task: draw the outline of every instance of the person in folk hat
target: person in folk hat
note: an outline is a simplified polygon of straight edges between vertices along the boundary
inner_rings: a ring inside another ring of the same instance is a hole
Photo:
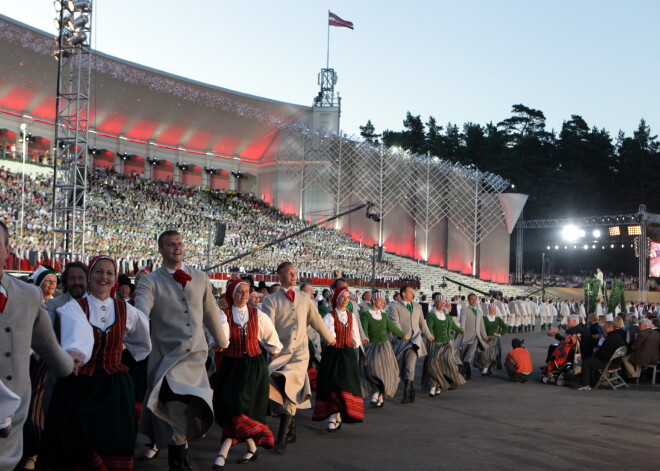
[[[33,469],[32,466],[36,464],[40,445],[43,434],[43,429],[53,391],[58,377],[51,373],[47,363],[42,359],[36,360],[37,356],[33,354],[32,359],[35,363],[31,369],[32,381],[32,396],[28,418],[24,428],[24,440],[23,469]],[[56,310],[73,299],[77,299],[85,295],[87,291],[87,266],[81,262],[75,261],[67,264],[62,274],[63,293],[46,301],[44,306],[54,327],[59,330],[59,320],[56,315]],[[54,271],[47,270],[41,271],[40,282],[40,288],[48,287],[46,291],[51,290],[54,283],[49,283],[54,275]],[[78,329],[88,329],[82,322]],[[75,335],[85,335],[79,333]]]
[[[309,360],[308,338],[306,333],[308,325],[313,327],[330,346],[334,343],[335,338],[325,325],[317,310],[316,305],[308,295],[296,289],[297,271],[291,262],[283,262],[276,268],[281,289],[266,297],[262,305],[262,310],[272,321],[284,347],[283,351],[278,357],[271,360],[269,364],[270,382],[271,386],[270,399],[283,406],[283,412],[280,416],[280,421],[275,448],[276,452],[281,454],[285,452],[287,444],[296,440],[296,429],[295,416],[298,408],[310,408],[311,388],[307,371]]]
[[[368,298],[371,303],[363,305],[364,309],[360,311],[360,319],[365,335],[371,340],[365,347],[366,364],[363,368],[362,383],[363,395],[371,395],[371,407],[383,408],[384,398],[394,397],[400,381],[398,364],[388,337],[388,331],[404,341],[408,339],[407,334],[392,323],[385,308],[385,297],[382,292],[374,291]]]
[[[21,399],[11,419],[11,431],[5,429],[0,440],[0,470],[12,470],[19,462],[23,453],[23,429],[26,419],[30,402],[30,390],[29,360],[32,349],[47,361],[54,374],[62,376],[69,375],[74,367],[73,355],[69,354],[59,345],[51,323],[43,306],[43,296],[40,290],[3,272],[3,266],[10,253],[9,232],[4,222],[0,221],[0,350],[3,354],[3,360],[0,364],[0,377],[9,391]]]
[[[434,338],[429,347],[429,352],[424,363],[422,378],[422,384],[429,389],[429,397],[434,397],[440,394],[443,389],[454,389],[466,382],[460,371],[461,366],[452,343],[452,332],[462,334],[463,330],[457,325],[450,313],[451,308],[442,294],[438,293],[433,293],[434,306],[430,311],[426,319],[428,327]]]
[[[350,301],[350,293],[347,288],[338,288],[333,292],[332,303],[333,310],[324,316],[323,320],[329,331],[335,335],[336,340],[334,345],[328,345],[323,352],[317,378],[316,400],[312,420],[328,419],[328,432],[334,432],[340,429],[343,422],[355,423],[364,421],[364,410],[356,350],[361,344],[360,332],[357,326],[358,321],[347,308]]]
[[[28,279],[28,281],[34,283],[34,285],[40,288],[43,294],[43,302],[47,301],[53,298],[58,282],[56,273],[50,266],[41,265]]]
[[[257,444],[270,449],[274,446],[274,437],[266,422],[266,413],[268,405],[269,378],[266,360],[262,352],[263,348],[273,357],[277,357],[283,348],[272,323],[266,315],[255,307],[247,304],[250,294],[250,284],[243,280],[234,280],[229,285],[225,296],[228,306],[221,315],[221,322],[228,324],[229,347],[222,352],[219,369],[212,379],[215,420],[223,429],[221,441],[222,445],[213,465],[213,469],[219,470],[224,468],[229,450],[234,441],[247,443],[247,452],[237,463],[244,464],[257,459]]]
[[[118,287],[116,295],[118,298],[123,300],[133,305],[134,303],[132,296],[135,290],[135,285],[131,281],[129,276],[125,274],[118,275]]]
[[[89,295],[71,301],[57,311],[60,318],[62,347],[81,351],[81,363],[74,371],[74,375],[63,378],[56,384],[46,423],[42,454],[44,470],[83,469],[132,469],[135,440],[134,417],[135,399],[132,381],[126,366],[121,363],[121,355],[125,346],[138,361],[144,359],[151,350],[148,319],[143,313],[122,300],[111,297],[117,280],[117,266],[115,260],[103,254],[90,260],[88,280]],[[88,334],[85,339],[80,335],[73,335],[72,325],[79,325],[81,321],[87,322]]]

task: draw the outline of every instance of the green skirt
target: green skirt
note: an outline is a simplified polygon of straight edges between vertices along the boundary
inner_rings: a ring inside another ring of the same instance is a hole
[[[239,442],[251,438],[259,445],[268,448],[274,446],[274,437],[266,423],[266,414],[268,405],[269,379],[265,358],[263,353],[252,357],[245,355],[239,358],[232,358],[223,355],[218,371],[212,376],[212,383],[214,391],[213,402],[216,422],[224,429],[222,439],[230,438]]]
[[[98,370],[91,376],[70,376],[60,379],[55,386],[47,418],[39,461],[44,470],[69,470],[81,467],[90,470],[100,469],[119,470],[132,469],[135,443],[134,410],[135,406],[134,387],[129,373],[120,373],[108,374],[104,371]]]
[[[320,366],[318,371],[317,380],[316,400],[312,420],[322,420],[335,413],[340,413],[343,422],[362,422],[364,418],[364,410],[360,380],[360,371],[358,366],[356,350],[351,347],[336,348],[328,346],[323,352]]]

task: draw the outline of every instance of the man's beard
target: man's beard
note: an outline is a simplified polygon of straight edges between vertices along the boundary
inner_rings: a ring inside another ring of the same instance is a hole
[[[74,299],[78,299],[85,295],[85,289],[83,286],[79,285],[73,285],[75,286],[69,288],[68,291],[72,298]]]

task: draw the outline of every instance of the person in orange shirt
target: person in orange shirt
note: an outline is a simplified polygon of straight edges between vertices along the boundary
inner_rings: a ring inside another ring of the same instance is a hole
[[[527,383],[532,371],[532,364],[530,352],[524,347],[524,341],[516,338],[512,340],[512,349],[508,354],[505,361],[505,367],[508,373],[509,380],[514,382],[519,381]]]

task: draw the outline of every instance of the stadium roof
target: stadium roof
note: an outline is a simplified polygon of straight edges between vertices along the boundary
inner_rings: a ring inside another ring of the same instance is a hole
[[[311,125],[311,107],[286,103],[233,91],[187,79],[123,60],[95,51],[92,69],[92,86],[90,116],[91,127],[98,132],[147,142],[152,141],[161,144],[253,160],[262,160],[278,142],[278,130],[292,124]],[[53,57],[54,45],[53,36],[0,14],[0,109],[54,122],[56,87],[57,62]]]

